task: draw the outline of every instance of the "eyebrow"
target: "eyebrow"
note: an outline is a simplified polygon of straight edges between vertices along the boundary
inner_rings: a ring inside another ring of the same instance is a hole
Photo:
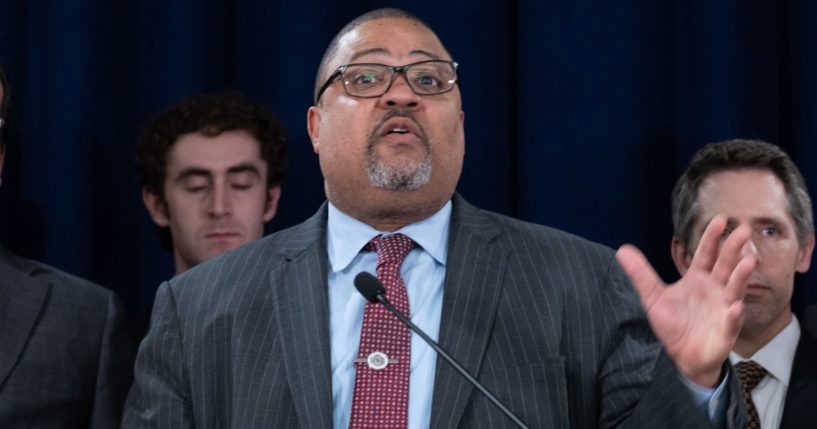
[[[260,177],[260,173],[256,165],[249,163],[242,163],[235,166],[228,168],[227,173],[228,175],[232,174],[241,173],[252,173]]]
[[[213,175],[211,171],[207,169],[198,167],[189,167],[182,170],[174,180],[176,183],[181,182],[190,177],[204,177],[209,178]],[[254,164],[248,163],[241,163],[237,165],[227,168],[227,175],[242,173],[250,173],[260,177],[260,173],[258,169]]]
[[[758,218],[752,218],[752,225],[765,225],[769,224],[774,225],[779,227],[785,224],[783,220],[773,217],[762,217]]]
[[[749,220],[751,226],[755,227],[759,225],[773,225],[779,227],[785,225],[785,220],[774,217],[760,217],[754,218],[754,217]],[[733,217],[729,217],[725,220],[727,221],[726,226],[734,228],[739,222]],[[713,217],[711,217],[701,224],[701,228],[698,234],[703,234],[703,233],[708,225],[712,221]]]
[[[206,169],[202,168],[194,167],[189,167],[182,170],[177,176],[174,180],[174,182],[178,183],[183,181],[190,177],[199,177],[197,176],[206,177],[211,177],[212,175],[210,171]]]
[[[784,221],[776,217],[770,217],[765,216],[761,217],[753,217],[749,219],[750,224],[754,225],[771,224],[780,224]],[[727,217],[727,224],[731,224],[733,225],[738,223],[736,218],[732,217]],[[708,220],[711,222],[711,218]]]
[[[378,54],[385,55],[389,53],[388,49],[382,48],[370,48],[353,54],[349,61],[352,62],[361,57],[372,54]],[[420,55],[428,57],[428,58],[437,60],[441,59],[440,56],[428,51],[417,49],[409,52],[409,55],[413,56],[416,55]]]

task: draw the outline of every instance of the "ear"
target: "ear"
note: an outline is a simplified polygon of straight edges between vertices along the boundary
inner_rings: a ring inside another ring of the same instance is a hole
[[[151,217],[156,224],[161,227],[165,227],[169,226],[169,217],[167,207],[165,202],[155,194],[144,188],[142,190],[142,199]]]
[[[307,131],[312,143],[314,153],[319,154],[319,138],[320,132],[321,112],[319,108],[315,106],[311,106],[308,110],[307,115]]]
[[[796,271],[800,273],[806,273],[809,269],[813,251],[815,243],[815,237],[814,233],[810,233],[807,237],[806,242],[802,248],[799,251],[798,259],[796,267]]]
[[[267,202],[263,216],[264,223],[270,221],[275,215],[277,211],[277,208],[281,193],[281,189],[280,185],[276,185],[268,189],[268,195]]]
[[[685,244],[680,241],[677,237],[673,237],[671,244],[671,253],[673,261],[680,275],[685,275],[689,268],[692,255],[688,255],[687,253]]]

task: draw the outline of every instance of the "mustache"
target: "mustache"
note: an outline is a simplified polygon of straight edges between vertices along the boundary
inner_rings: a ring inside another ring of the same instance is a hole
[[[402,117],[411,120],[417,128],[420,134],[418,137],[427,145],[427,135],[425,129],[417,120],[413,112],[408,109],[394,109],[386,112],[374,125],[371,130],[369,138],[369,147],[371,148],[374,142],[378,137],[380,128],[389,120],[396,117]]]

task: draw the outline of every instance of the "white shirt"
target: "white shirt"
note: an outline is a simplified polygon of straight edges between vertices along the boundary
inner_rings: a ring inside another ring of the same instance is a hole
[[[778,428],[781,422],[787,389],[790,383],[790,378],[794,358],[801,332],[797,318],[793,315],[790,323],[770,341],[749,358],[745,358],[734,352],[730,352],[730,362],[734,365],[745,360],[753,360],[767,370],[767,374],[752,391],[752,400],[757,410],[761,423],[761,427],[765,429]]]
[[[372,238],[384,233],[343,213],[330,203],[328,208],[327,245],[329,262],[328,287],[333,407],[333,423],[335,428],[348,428],[351,414],[355,377],[354,361],[359,351],[360,332],[362,328],[365,300],[354,287],[353,279],[361,270],[375,274],[377,255],[373,252],[360,252]],[[450,200],[442,209],[428,218],[395,231],[410,237],[417,244],[404,261],[400,271],[408,293],[411,320],[434,340],[438,340],[442,308],[442,300],[452,204]],[[408,424],[409,429],[429,428],[437,357],[436,352],[412,331],[409,389]]]

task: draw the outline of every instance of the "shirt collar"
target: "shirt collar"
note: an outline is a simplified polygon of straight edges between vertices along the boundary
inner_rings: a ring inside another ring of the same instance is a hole
[[[339,210],[330,202],[328,206],[327,240],[328,256],[332,272],[339,272],[348,267],[356,256],[371,239],[382,234],[393,234],[379,231]],[[440,264],[445,265],[447,257],[446,253],[452,208],[452,204],[449,200],[441,209],[431,216],[418,222],[403,227],[393,233],[401,233],[412,239],[420,247],[434,258]]]
[[[801,332],[796,316],[792,315],[792,319],[788,325],[751,357],[747,359],[734,352],[730,352],[730,361],[733,365],[744,360],[752,360],[756,362],[766,369],[769,374],[781,381],[784,385],[788,386],[789,384],[792,367]]]

